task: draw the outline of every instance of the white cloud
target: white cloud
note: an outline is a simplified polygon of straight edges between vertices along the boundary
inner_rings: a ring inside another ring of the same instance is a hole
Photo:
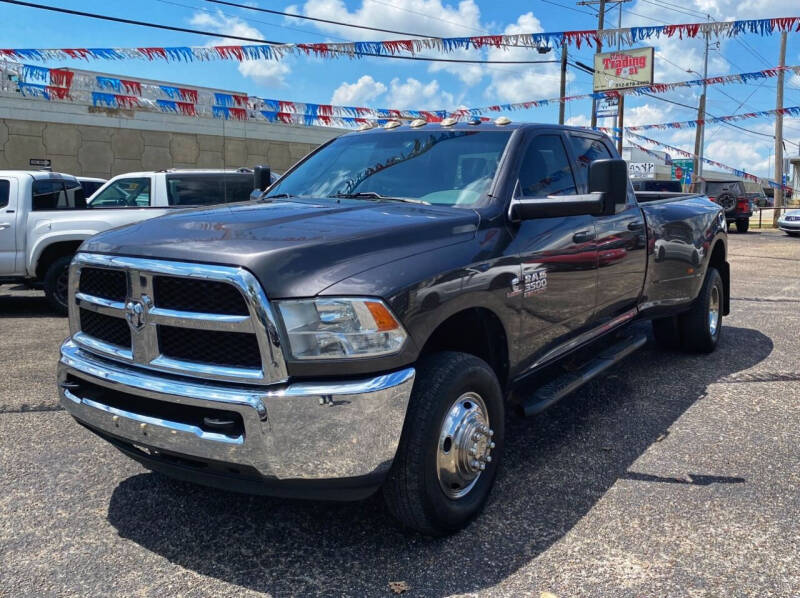
[[[450,93],[441,90],[438,81],[434,79],[426,84],[410,77],[403,81],[396,77],[391,80],[389,93],[391,100],[392,108],[404,109],[408,108],[426,110],[447,109],[455,104],[454,96]]]
[[[585,114],[581,113],[570,117],[566,120],[565,124],[569,126],[584,127],[589,127],[591,123],[589,117]]]
[[[210,29],[224,36],[225,34],[256,39],[264,39],[263,35],[258,30],[236,17],[229,17],[219,11],[214,14],[200,10],[192,16],[190,23],[194,26]],[[253,80],[256,84],[266,87],[284,86],[286,76],[292,71],[286,59],[280,61],[260,60],[251,60],[239,62],[238,71],[244,76]],[[229,43],[233,45],[247,43],[240,40],[222,37],[222,39],[213,41],[208,45],[218,45],[222,43]]]
[[[308,0],[301,6],[291,6],[286,11],[308,16],[426,36],[453,37],[475,35],[489,32],[481,23],[480,9],[473,0],[461,0],[455,7],[438,0],[395,0],[391,2],[363,1],[361,6],[350,12],[342,0]],[[350,40],[403,39],[412,37],[406,33],[391,34],[324,23],[315,23],[316,27],[322,31]],[[447,72],[457,77],[468,86],[475,85],[484,77],[486,70],[482,65],[462,63],[432,63],[428,69],[430,73]],[[479,58],[483,53],[477,53],[473,50],[461,50],[450,53],[427,52],[426,55],[433,57],[446,56],[450,58],[469,59]],[[288,21],[298,22],[298,19],[287,18]]]
[[[494,65],[490,69],[491,82],[486,91],[485,96],[499,102],[518,102],[558,96],[560,83],[560,66],[552,63],[521,67]],[[528,49],[511,49],[491,48],[488,53],[488,58],[492,60],[529,60],[533,59],[555,60],[560,51],[553,49],[548,54],[539,54]],[[544,31],[541,23],[531,11],[519,16],[516,22],[507,26],[502,33],[507,35],[522,33],[536,33]],[[575,77],[569,72],[566,80],[570,81]]]
[[[309,16],[359,25],[389,29],[402,32],[411,32],[428,36],[452,37],[479,34],[485,31],[480,22],[480,10],[474,0],[461,0],[456,7],[444,4],[439,0],[417,0],[363,1],[360,7],[351,12],[342,0],[308,0],[301,6],[291,6],[285,11]],[[353,40],[396,39],[409,38],[406,34],[389,34],[325,23],[315,23],[316,27],[322,31]],[[294,23],[299,19],[287,18]]]
[[[333,93],[331,100],[331,104],[338,105],[362,105],[367,103],[385,93],[387,89],[386,85],[378,81],[375,81],[370,75],[363,75],[354,83],[343,82]]]

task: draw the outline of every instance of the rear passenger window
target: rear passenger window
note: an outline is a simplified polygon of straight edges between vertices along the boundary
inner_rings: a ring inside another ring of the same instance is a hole
[[[32,211],[46,211],[64,209],[68,208],[67,195],[62,180],[58,179],[46,179],[42,180],[34,180],[32,188]]]
[[[523,197],[545,197],[551,195],[572,195],[577,193],[572,170],[560,135],[539,135],[533,139],[524,157],[519,177],[520,189]]]
[[[0,179],[0,208],[8,205],[9,201],[10,185],[10,181]]]
[[[167,175],[168,205],[184,207],[208,205],[241,201],[247,201],[254,187],[253,174],[237,174]]]
[[[86,197],[85,192],[81,184],[76,181],[66,181],[65,186],[67,198],[67,204],[71,207],[82,209],[86,207]]]
[[[573,151],[576,157],[577,166],[576,177],[579,184],[585,186],[588,184],[588,174],[590,164],[596,160],[613,158],[607,148],[601,141],[594,138],[571,134],[569,136]]]

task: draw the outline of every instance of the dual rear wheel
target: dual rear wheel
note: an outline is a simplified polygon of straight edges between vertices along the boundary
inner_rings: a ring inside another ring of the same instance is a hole
[[[707,353],[714,351],[720,339],[724,300],[724,287],[721,275],[715,268],[709,267],[699,295],[690,310],[679,315],[653,320],[652,325],[656,340],[662,347],[672,350],[683,350],[688,352]]]

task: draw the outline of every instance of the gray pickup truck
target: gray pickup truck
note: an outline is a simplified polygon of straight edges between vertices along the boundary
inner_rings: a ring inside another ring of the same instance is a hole
[[[637,320],[652,320],[656,337],[665,346],[703,353],[715,350],[730,301],[724,210],[701,195],[633,193],[626,167],[608,138],[588,130],[541,125],[444,122],[380,128],[345,135],[312,152],[254,202],[173,214],[102,233],[83,243],[71,265],[69,304],[70,335],[61,348],[58,381],[63,406],[82,424],[148,468],[185,480],[240,491],[289,497],[359,499],[381,489],[389,509],[406,526],[427,534],[446,534],[462,528],[483,509],[502,461],[507,410],[533,416],[645,344],[646,336],[627,326]]]

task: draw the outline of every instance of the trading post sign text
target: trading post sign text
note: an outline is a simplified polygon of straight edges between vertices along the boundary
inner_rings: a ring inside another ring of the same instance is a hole
[[[651,46],[646,48],[627,49],[605,53],[595,54],[594,61],[594,91],[605,91],[649,85],[653,84],[653,64],[654,50]]]

